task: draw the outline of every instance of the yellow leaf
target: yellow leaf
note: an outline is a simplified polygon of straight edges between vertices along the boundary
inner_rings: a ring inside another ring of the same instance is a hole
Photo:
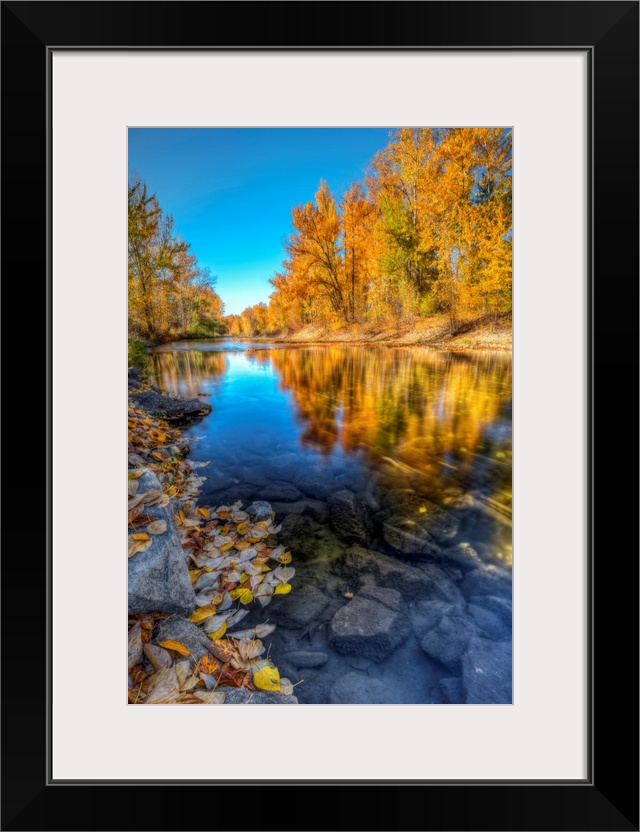
[[[225,633],[227,628],[227,624],[225,620],[219,629],[214,632],[209,634],[209,638],[213,641],[220,640]]]
[[[157,520],[150,523],[147,527],[148,533],[155,535],[159,535],[164,534],[167,530],[167,524],[166,520]]]
[[[189,575],[192,583],[195,583],[198,578],[203,574],[204,569],[191,569],[193,570],[189,570]]]
[[[287,564],[291,562],[292,560],[292,556],[290,552],[285,552],[277,558],[278,561],[283,564]]]
[[[240,522],[237,527],[237,531],[238,533],[243,535],[247,533],[250,529],[250,526],[245,522]]]
[[[135,533],[130,536],[132,540],[145,541],[151,540],[148,534],[144,533]]]
[[[233,600],[239,600],[241,604],[246,604],[250,603],[253,599],[253,595],[250,589],[246,588],[236,588],[228,593]]]
[[[209,510],[205,508],[198,507],[197,512],[202,518],[209,519],[211,515],[210,514]]]
[[[188,656],[191,655],[191,651],[183,644],[177,640],[169,639],[157,643],[166,649],[170,649],[175,651],[182,655]]]
[[[278,584],[274,590],[274,594],[288,594],[292,588],[291,584]]]
[[[256,672],[253,676],[253,683],[257,689],[269,691],[280,691],[281,687],[279,670],[275,667],[271,666],[265,666]]]
[[[239,540],[235,542],[235,547],[237,551],[242,551],[248,548],[249,548],[250,544],[245,540]]]
[[[190,621],[196,624],[200,622],[205,620],[216,613],[217,609],[216,605],[212,604],[208,605],[195,610],[193,614],[188,617]]]

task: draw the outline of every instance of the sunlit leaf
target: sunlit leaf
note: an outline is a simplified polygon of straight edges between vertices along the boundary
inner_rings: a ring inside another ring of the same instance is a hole
[[[228,626],[225,620],[220,627],[216,630],[208,634],[208,636],[212,641],[216,641],[221,639],[224,635]]]
[[[253,676],[253,683],[258,690],[273,691],[280,691],[281,687],[280,675],[278,669],[273,666],[265,666],[256,672]]]
[[[181,642],[176,640],[168,639],[163,641],[157,642],[160,646],[177,652],[182,655],[186,656],[191,655],[191,651]]]

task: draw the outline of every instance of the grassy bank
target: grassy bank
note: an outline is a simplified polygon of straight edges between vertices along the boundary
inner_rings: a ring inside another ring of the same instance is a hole
[[[512,347],[512,327],[510,314],[497,318],[481,318],[459,323],[454,327],[446,316],[437,316],[422,318],[410,323],[393,322],[388,323],[349,324],[336,327],[309,325],[294,333],[269,336],[255,336],[247,335],[238,337],[259,340],[293,343],[337,343],[412,346],[431,346],[436,348],[453,350],[488,349],[510,351]]]

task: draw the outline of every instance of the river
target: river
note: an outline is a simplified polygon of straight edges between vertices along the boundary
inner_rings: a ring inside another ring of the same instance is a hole
[[[437,627],[419,649],[434,620],[434,600],[454,603],[443,615],[462,621],[476,639],[499,644],[503,672],[505,648],[511,644],[511,599],[512,361],[508,352],[446,352],[417,347],[324,345],[303,346],[224,340],[176,342],[156,348],[153,355],[155,383],[170,392],[211,402],[213,413],[184,430],[194,459],[211,463],[199,473],[208,477],[200,500],[213,506],[236,501],[268,500],[286,525],[297,574],[292,595],[282,600],[273,652],[277,664],[278,651],[323,653],[329,657],[322,666],[297,672],[291,664],[284,671],[306,680],[296,691],[301,702],[381,701],[434,703],[478,700],[463,691],[464,663],[459,655],[437,645]],[[403,591],[413,623],[413,635],[384,661],[348,658],[335,654],[327,637],[327,620],[348,599],[359,581],[340,565],[354,542],[418,568],[436,564],[457,593],[417,588],[413,600]],[[327,501],[332,493],[352,492],[360,529],[350,530],[330,515]],[[371,700],[358,687],[358,675],[378,693]],[[293,599],[297,588],[306,601],[298,615]]]

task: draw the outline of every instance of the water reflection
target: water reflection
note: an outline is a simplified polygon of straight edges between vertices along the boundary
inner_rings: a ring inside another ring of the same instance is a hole
[[[305,426],[300,440],[326,456],[338,443],[349,455],[360,451],[376,474],[378,486],[384,490],[409,488],[443,505],[471,505],[468,495],[503,527],[503,560],[509,561],[512,489],[511,399],[512,377],[511,356],[500,353],[468,354],[439,352],[412,348],[331,347],[274,352],[271,357],[284,389],[293,391],[298,415]]]
[[[179,350],[168,352],[166,348],[155,352],[154,357],[154,373],[158,386],[175,394],[191,398],[204,393],[205,382],[218,379],[224,374],[227,368],[227,357],[225,352],[197,350]]]
[[[210,474],[212,494],[219,483],[236,482],[240,497],[255,496],[273,480],[293,483],[309,496],[318,496],[309,490],[315,478],[325,478],[328,491],[346,487],[358,492],[368,488],[373,501],[383,504],[391,489],[409,489],[460,515],[466,539],[491,551],[491,555],[507,565],[511,558],[511,400],[512,370],[511,355],[499,353],[445,353],[419,348],[321,346],[276,348],[235,342],[233,352],[210,349],[163,348],[154,355],[157,384],[171,391],[185,395],[210,394],[214,410],[194,431],[202,439],[192,452],[202,458],[216,460],[218,479]]]

